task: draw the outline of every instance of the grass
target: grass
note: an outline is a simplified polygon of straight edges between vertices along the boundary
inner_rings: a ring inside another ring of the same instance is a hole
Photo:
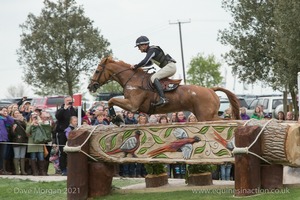
[[[27,180],[8,179],[0,178],[0,196],[1,200],[5,199],[12,200],[41,200],[39,199],[48,200],[58,200],[67,198],[67,194],[65,190],[66,186],[66,181],[50,182],[35,182]],[[163,200],[180,199],[191,200],[195,199],[207,200],[211,199],[218,200],[236,199],[233,195],[233,188],[211,189],[204,189],[200,187],[196,191],[195,189],[191,190],[170,192],[162,192],[144,193],[140,192],[134,193],[125,192],[119,189],[115,189],[112,194],[104,197],[95,198],[95,199],[116,200],[120,199],[125,200],[139,199],[148,200],[156,200],[158,199]],[[275,193],[262,193],[251,197],[247,197],[247,199],[262,200],[280,200],[284,199],[293,200],[300,200],[300,189],[299,188],[285,188]],[[142,180],[124,179],[114,180],[113,184],[115,188],[121,187],[123,186],[140,183]]]

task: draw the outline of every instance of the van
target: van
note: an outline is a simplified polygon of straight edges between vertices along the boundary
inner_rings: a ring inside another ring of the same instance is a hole
[[[275,109],[283,104],[283,96],[263,96],[253,100],[248,107],[247,114],[251,117],[254,112],[256,106],[262,105],[263,106],[263,110],[266,114],[267,115],[273,118],[275,118],[277,117],[277,113],[275,113]],[[291,97],[288,97],[287,100],[287,101],[289,105],[292,101]],[[278,112],[279,110],[277,109],[276,111]]]
[[[31,102],[31,105],[35,106],[37,108],[45,110],[45,109],[52,108],[59,108],[64,102],[64,96],[51,96],[47,97],[33,98]]]

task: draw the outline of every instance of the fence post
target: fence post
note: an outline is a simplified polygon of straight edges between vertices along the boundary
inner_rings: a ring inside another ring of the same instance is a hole
[[[68,161],[67,168],[68,173],[67,182],[67,187],[66,191],[68,200],[86,200],[88,197],[88,157],[81,152],[71,151],[67,149],[67,163]],[[78,130],[70,133],[68,141],[68,147],[76,147],[82,145],[89,135],[89,131],[83,130]],[[88,142],[81,148],[84,152],[89,153],[89,143]]]
[[[247,196],[254,195],[258,193],[261,185],[260,159],[250,154],[236,154],[235,157],[235,196]],[[261,129],[260,127],[256,126],[238,126],[235,132],[235,143],[236,147],[249,147],[256,138]],[[261,155],[261,141],[259,137],[255,144],[248,150],[258,155]]]

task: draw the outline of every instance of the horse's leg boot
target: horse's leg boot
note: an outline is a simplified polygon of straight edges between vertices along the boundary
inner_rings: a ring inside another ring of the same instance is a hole
[[[160,105],[168,103],[168,99],[166,98],[165,97],[163,89],[159,81],[160,80],[156,78],[154,81],[154,85],[160,97],[159,101],[155,104],[153,105],[157,106],[161,106]]]
[[[109,115],[114,118],[116,117],[116,115],[115,111],[113,107],[110,107],[109,110]]]

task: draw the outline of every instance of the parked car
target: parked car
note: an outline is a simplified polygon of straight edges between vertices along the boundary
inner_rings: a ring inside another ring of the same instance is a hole
[[[253,100],[249,106],[248,105],[247,113],[250,117],[254,113],[255,107],[259,106],[257,105],[262,105],[264,109],[263,110],[268,116],[272,116],[272,118],[274,118],[278,115],[275,113],[275,109],[279,106],[283,104],[283,96],[263,96]],[[292,102],[292,101],[291,97],[288,97],[288,104]],[[277,109],[277,112],[281,110],[279,110]]]
[[[33,98],[31,102],[32,105],[40,109],[57,108],[59,108],[64,102],[64,96],[48,96],[50,97],[45,97]]]
[[[12,104],[12,102],[11,101],[1,100],[0,101],[0,107],[6,107]]]

